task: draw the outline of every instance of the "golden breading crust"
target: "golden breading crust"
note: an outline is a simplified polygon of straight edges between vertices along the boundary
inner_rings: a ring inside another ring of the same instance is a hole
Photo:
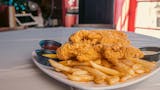
[[[131,46],[122,46],[114,45],[110,46],[106,45],[104,47],[103,45],[102,53],[103,51],[103,56],[108,59],[116,59],[131,58],[142,58],[144,56],[143,52],[142,52],[137,48],[134,47],[130,45]]]
[[[59,48],[58,48],[56,52],[58,53],[56,54],[59,59],[62,60],[67,60],[75,56],[72,52],[73,50],[72,45],[70,43],[66,43],[64,44]]]
[[[69,60],[69,59],[81,61],[87,61],[100,59],[104,58],[109,59],[118,59],[130,57],[139,58],[143,57],[143,53],[138,49],[132,46],[131,45],[126,34],[122,32],[114,30],[81,30],[71,35],[69,39],[69,42],[66,43],[59,48],[57,50],[57,57],[62,60]]]
[[[69,39],[71,41],[69,42],[76,43],[81,42],[93,44],[100,44],[98,43],[103,44],[116,44],[125,45],[129,45],[130,43],[130,41],[128,39],[126,34],[122,32],[114,30],[81,30],[71,35]]]
[[[67,43],[65,44],[59,48],[57,50],[57,57],[62,60],[75,59],[81,61],[98,60],[96,59],[100,58],[100,54],[92,47],[92,45],[85,43],[78,43],[70,44],[72,43]]]

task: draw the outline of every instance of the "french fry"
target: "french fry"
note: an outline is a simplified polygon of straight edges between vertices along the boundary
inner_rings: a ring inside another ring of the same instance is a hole
[[[61,61],[60,63],[67,66],[77,66],[75,65],[80,66],[84,66],[82,65],[87,66],[91,66],[89,62],[81,62],[73,60],[64,60],[66,61]],[[101,60],[100,59],[98,60],[92,61],[95,62],[97,64],[101,64]]]
[[[94,77],[90,75],[73,75],[69,74],[67,75],[68,79],[75,81],[82,82],[88,82],[94,80]]]
[[[126,59],[122,59],[124,60],[121,60],[121,62],[130,67],[132,67],[135,63],[130,60]]]
[[[135,58],[128,58],[134,62],[143,66],[143,70],[147,73],[149,73],[156,65],[156,63],[154,62],[144,61],[146,60]]]
[[[94,82],[97,83],[104,83],[106,78],[108,77],[109,78],[107,75],[101,72],[100,71],[90,67],[86,66],[76,66],[76,68],[78,68],[83,69],[87,71],[92,75],[94,76]]]
[[[155,67],[155,63],[153,62],[146,61],[142,59],[136,58],[129,58],[130,60],[136,63],[143,65],[145,67],[147,67],[151,69]]]
[[[80,68],[86,70],[92,75],[94,76],[94,82],[100,84],[101,83],[105,83],[106,82],[110,85],[112,85],[118,82],[119,82],[120,79],[119,76],[109,76],[102,72],[96,69],[86,66],[77,66],[75,67]]]
[[[93,68],[94,67],[96,69],[97,69],[106,74],[113,75],[119,75],[119,72],[116,70],[102,66],[97,64],[92,61],[90,61],[90,62]]]
[[[110,78],[106,78],[107,81],[109,85],[111,85],[115,84],[119,82],[120,78],[119,76],[111,76]]]
[[[122,72],[124,73],[122,74],[126,73],[125,74],[135,75],[135,73],[133,69],[124,64],[120,62],[116,64],[116,69]]]
[[[91,64],[88,62],[82,62],[71,60],[67,60],[65,61],[61,61],[60,63],[64,65],[71,66],[82,65],[89,66]]]
[[[88,75],[89,74],[88,71],[83,70],[79,69],[81,70],[77,70],[72,73],[72,75]]]
[[[143,68],[144,67],[140,64],[134,64],[132,67],[133,70],[138,70]]]
[[[134,64],[132,67],[133,70],[138,74],[145,73],[145,68],[140,64]]]
[[[120,76],[119,74],[120,77],[126,75],[126,71],[125,71],[121,69],[117,66],[115,66],[112,68],[120,72]]]
[[[146,73],[145,72],[145,71],[141,69],[137,70],[134,71],[138,74]]]
[[[61,70],[57,68],[55,68],[55,71],[60,72]]]
[[[48,60],[52,67],[56,68],[62,71],[69,72],[67,73],[72,73],[73,71],[73,69],[72,68],[61,64],[51,59]]]
[[[123,82],[132,78],[133,78],[133,76],[129,74],[128,74],[124,76],[120,79],[120,82]]]

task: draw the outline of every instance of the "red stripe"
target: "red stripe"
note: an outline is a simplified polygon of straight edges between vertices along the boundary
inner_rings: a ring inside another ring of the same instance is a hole
[[[129,16],[128,27],[128,31],[133,32],[135,31],[135,17],[136,13],[137,1],[135,0],[130,0],[129,11]]]

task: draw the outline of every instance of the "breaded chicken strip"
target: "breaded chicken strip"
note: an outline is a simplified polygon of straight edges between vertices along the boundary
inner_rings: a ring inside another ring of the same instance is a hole
[[[101,41],[102,36],[99,34],[95,32],[87,30],[81,30],[71,35],[69,39],[70,42],[75,43],[86,42],[84,43],[96,44],[100,39]]]
[[[139,49],[132,46],[131,45],[129,46],[113,45],[111,47],[110,45],[106,45],[104,46],[103,47],[102,52],[104,57],[108,59],[108,60],[111,59],[113,60],[114,59],[131,58],[129,57],[136,58],[142,58],[144,56],[143,51],[142,53]]]
[[[71,41],[69,42],[76,43],[81,42],[85,43],[96,44],[113,44],[126,45],[130,45],[130,41],[128,39],[126,34],[122,32],[114,30],[81,30],[71,35],[69,39]]]
[[[57,57],[62,60],[74,59],[79,61],[83,61],[98,60],[96,59],[100,58],[101,55],[92,47],[92,45],[85,43],[71,43],[73,44],[69,43],[65,43],[64,45],[57,49]]]
[[[101,54],[96,51],[92,45],[83,43],[79,43],[78,46],[79,47],[75,49],[78,49],[75,51],[77,51],[76,55],[76,59],[80,61],[85,61],[96,60],[100,58],[101,56]],[[76,44],[77,44],[77,43],[76,42]],[[74,45],[75,45],[75,44],[74,43]]]
[[[74,49],[70,43],[66,43],[64,44],[59,48],[58,48],[56,52],[58,54],[56,54],[59,59],[62,60],[67,60],[75,56],[73,52],[72,52]]]

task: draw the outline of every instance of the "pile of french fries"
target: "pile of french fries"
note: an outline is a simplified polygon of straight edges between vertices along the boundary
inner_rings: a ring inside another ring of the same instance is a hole
[[[73,81],[82,82],[88,82],[92,81],[96,83],[97,84],[101,84],[105,83],[109,85],[113,85],[120,82],[124,82],[125,81],[141,75],[147,73],[148,73],[155,67],[156,63],[154,62],[150,62],[137,58],[127,58],[129,59],[119,60],[122,62],[116,63],[114,65],[106,60],[101,60],[82,62],[73,60],[69,60],[58,62],[55,61],[51,59],[49,59],[50,64],[52,65],[57,72],[61,72],[67,76],[67,78]]]

